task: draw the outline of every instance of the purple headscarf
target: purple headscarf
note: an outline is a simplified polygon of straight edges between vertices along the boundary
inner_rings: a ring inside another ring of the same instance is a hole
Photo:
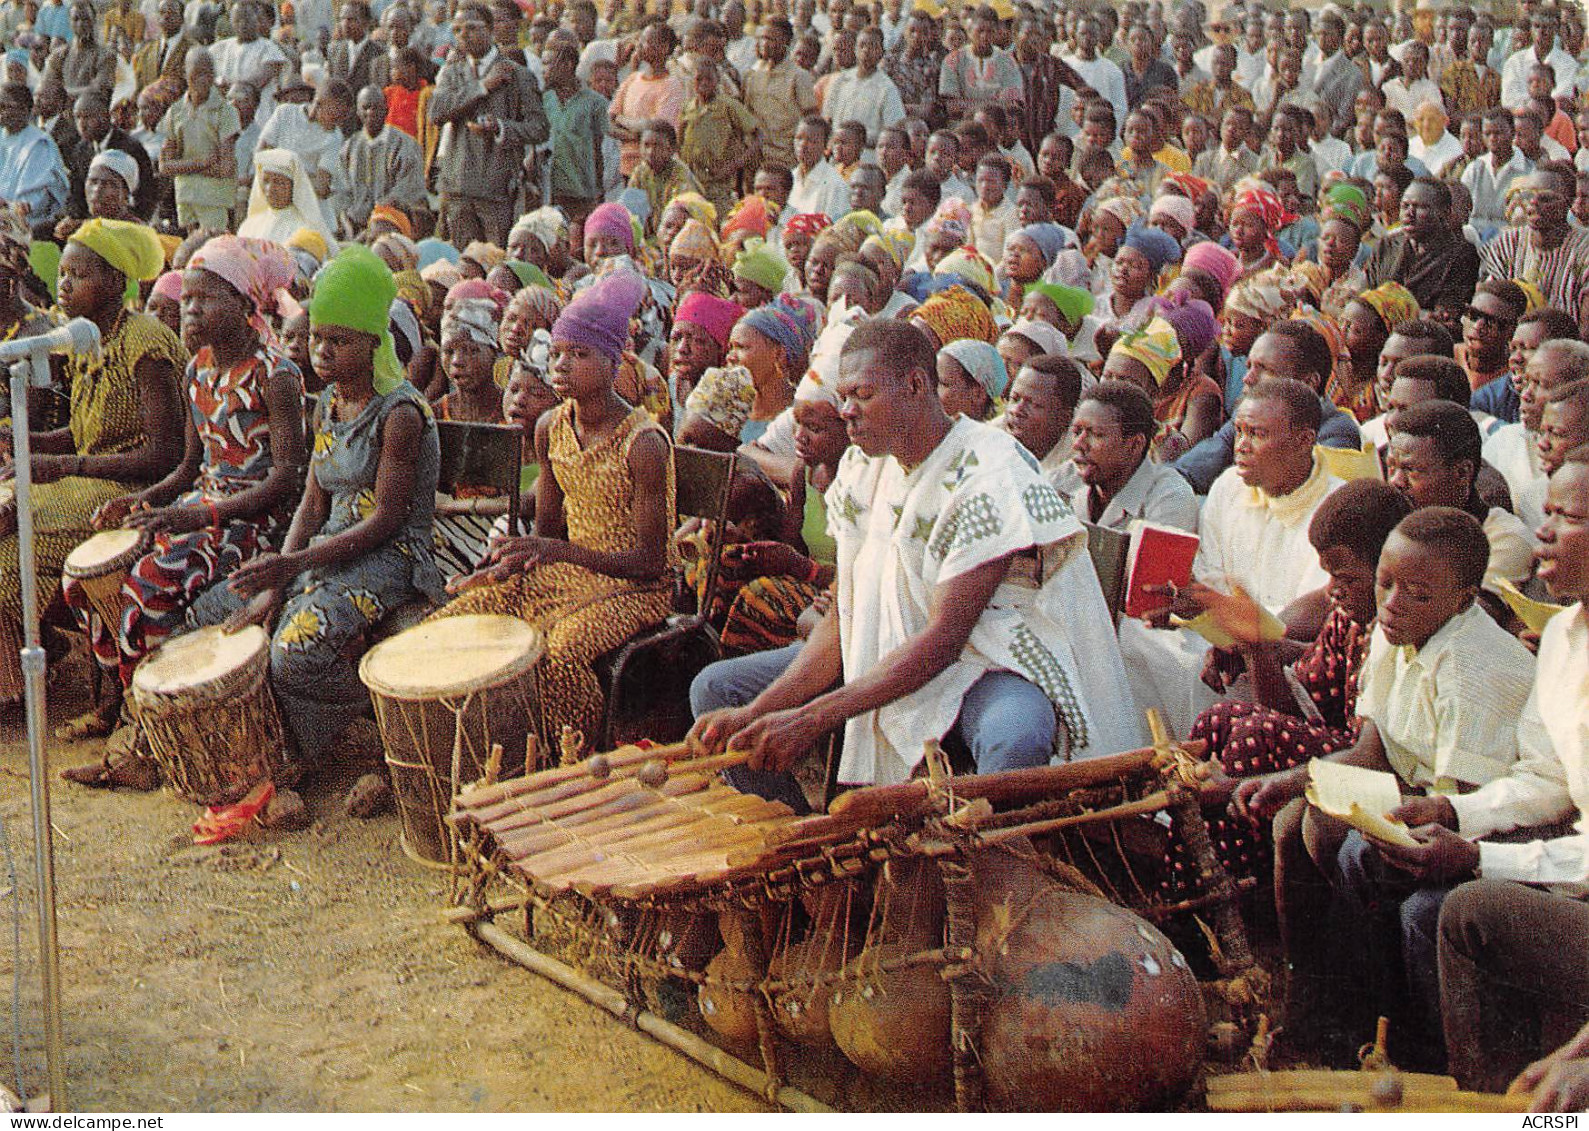
[[[590,213],[585,222],[584,230],[587,235],[594,233],[617,236],[623,243],[627,252],[633,255],[634,249],[634,233],[631,215],[623,205],[609,202],[599,206]]]
[[[629,339],[629,324],[644,294],[645,282],[637,275],[628,271],[615,271],[576,295],[558,317],[551,330],[552,341],[584,346],[600,352],[617,364]]]
[[[1180,343],[1183,357],[1196,358],[1206,351],[1219,336],[1219,324],[1210,305],[1203,300],[1177,295],[1154,298],[1154,304],[1162,318],[1172,326]]]

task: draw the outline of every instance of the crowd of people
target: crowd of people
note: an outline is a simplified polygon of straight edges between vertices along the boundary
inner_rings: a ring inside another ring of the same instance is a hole
[[[0,7],[0,338],[30,337],[72,317],[96,323],[102,348],[61,359],[29,409],[39,569],[55,646],[80,629],[110,691],[61,735],[108,738],[102,760],[67,773],[86,785],[154,788],[160,775],[120,701],[140,661],[168,638],[202,625],[263,624],[292,764],[265,818],[287,828],[305,819],[293,775],[311,775],[368,702],[357,659],[398,614],[506,613],[542,628],[540,733],[597,735],[604,712],[600,659],[691,602],[712,622],[725,656],[694,679],[695,740],[748,753],[731,784],[809,810],[795,766],[836,733],[838,783],[893,783],[920,771],[926,740],[983,773],[1140,747],[1148,708],[1208,751],[1204,811],[1222,863],[1251,886],[1252,923],[1276,923],[1286,965],[1279,1037],[1296,1055],[1346,1067],[1374,1012],[1393,1016],[1393,1058],[1494,1090],[1516,1079],[1547,1109],[1589,1105],[1589,617],[1589,53],[1577,6],[1272,9],[1252,0],[942,4],[937,0],[695,0],[656,12],[642,0],[232,0],[6,0]],[[1092,532],[1146,527],[1198,535],[1191,583],[1152,588],[1157,607],[1126,617],[1088,548]],[[1305,800],[1313,758],[1395,774],[1411,841],[1392,845],[1345,826]],[[509,425],[522,433],[520,525],[498,487],[441,492],[438,420]],[[62,565],[93,532],[126,525],[147,535],[111,624]],[[675,445],[740,455],[722,523],[679,522]],[[0,503],[0,646],[21,639],[15,502]],[[1165,899],[1184,898],[1196,868],[1173,844],[1158,863]],[[348,807],[369,815],[390,796],[381,773],[361,777]],[[0,699],[20,699],[21,680],[0,664]]]

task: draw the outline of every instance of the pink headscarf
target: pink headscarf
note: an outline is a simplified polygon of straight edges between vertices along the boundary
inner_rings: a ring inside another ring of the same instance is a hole
[[[730,332],[733,326],[746,311],[739,304],[704,292],[694,291],[685,296],[678,308],[674,321],[692,323],[705,329],[722,348],[726,348]]]
[[[179,302],[181,293],[182,281],[182,271],[167,271],[159,277],[152,289],[153,294],[172,301]]]
[[[1202,272],[1213,278],[1220,286],[1221,299],[1228,297],[1230,290],[1240,275],[1241,267],[1239,260],[1232,252],[1211,241],[1204,241],[1195,244],[1185,251],[1182,261],[1182,273],[1194,269]]]
[[[584,231],[587,237],[592,234],[616,235],[630,254],[634,253],[634,231],[630,212],[621,204],[610,202],[598,206],[590,213],[585,222]]]
[[[498,320],[506,309],[511,296],[482,279],[477,278],[458,282],[449,288],[444,300],[444,307],[449,307],[462,300],[471,299],[488,299],[494,306]]]
[[[253,310],[247,322],[265,344],[274,344],[275,336],[265,316],[277,309],[277,292],[290,286],[296,274],[294,263],[284,248],[270,241],[227,234],[211,238],[189,260],[187,269],[204,269],[220,277],[251,303]]]

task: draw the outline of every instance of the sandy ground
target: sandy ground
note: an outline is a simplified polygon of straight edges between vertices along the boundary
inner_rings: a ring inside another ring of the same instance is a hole
[[[352,776],[343,772],[306,789],[313,828],[212,847],[192,846],[189,827],[202,810],[168,793],[108,793],[51,781],[70,1106],[79,1110],[518,1110],[763,1111],[755,1098],[620,1024],[588,1004],[497,957],[439,918],[446,882],[401,855],[395,815],[359,823],[342,814],[339,798]],[[44,1089],[26,741],[19,710],[0,714],[0,814],[21,881],[23,1086],[30,1094]],[[51,726],[80,711],[87,698],[87,668],[75,657],[51,673]],[[13,963],[9,898],[0,905],[0,992],[8,1001]],[[50,740],[51,772],[97,757],[98,743],[68,744]],[[11,1081],[9,1054],[0,1057],[0,1074]],[[12,1034],[0,1029],[0,1047],[10,1047]]]

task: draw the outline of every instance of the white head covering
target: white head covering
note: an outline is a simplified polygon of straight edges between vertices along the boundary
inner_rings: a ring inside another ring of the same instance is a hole
[[[327,244],[329,256],[335,256],[338,245],[306,170],[296,154],[288,150],[274,148],[257,151],[254,157],[255,171],[249,199],[248,216],[238,228],[239,235],[273,240],[284,245],[299,228],[307,228],[320,234]],[[289,207],[279,211],[271,208],[265,194],[263,178],[267,172],[290,177],[293,183],[293,196]]]
[[[510,235],[523,231],[537,238],[548,251],[555,247],[562,239],[567,227],[567,221],[560,209],[550,206],[545,206],[536,209],[520,217],[514,225]]]
[[[138,166],[132,157],[119,149],[106,149],[96,154],[91,161],[88,172],[90,176],[96,169],[105,168],[119,176],[126,185],[129,196],[137,192],[140,181]]]

